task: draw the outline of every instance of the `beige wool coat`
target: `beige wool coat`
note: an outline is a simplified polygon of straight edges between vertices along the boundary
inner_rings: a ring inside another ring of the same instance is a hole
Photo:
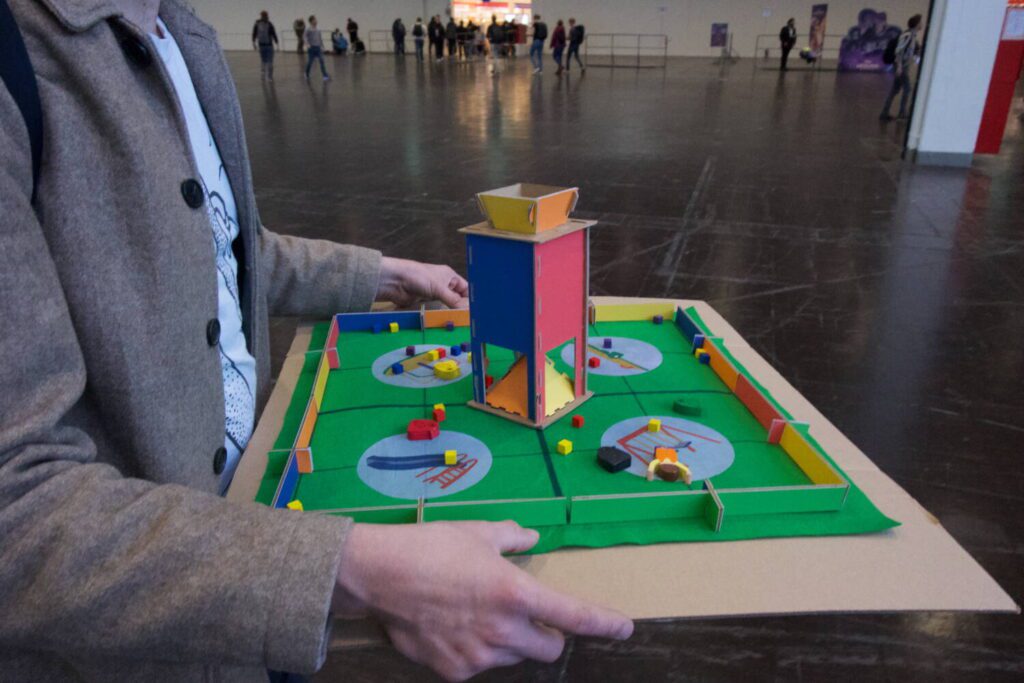
[[[211,229],[205,207],[190,208],[184,186],[198,175],[173,87],[147,35],[126,21],[105,0],[9,0],[37,72],[44,119],[44,155],[37,202],[32,206],[30,156],[26,129],[10,94],[0,84],[0,681],[117,680],[147,681],[262,680],[267,668],[297,672],[314,671],[324,660],[330,596],[350,521],[229,503],[217,496],[225,415],[220,361],[209,323],[217,317],[217,285]],[[164,0],[159,13],[180,46],[236,194],[240,234],[237,241],[245,337],[257,364],[260,409],[269,391],[268,314],[317,315],[368,308],[377,290],[381,255],[371,250],[276,235],[259,224],[237,95],[214,32],[178,0]]]

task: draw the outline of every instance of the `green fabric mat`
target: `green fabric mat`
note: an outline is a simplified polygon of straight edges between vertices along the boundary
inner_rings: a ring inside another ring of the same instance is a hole
[[[766,443],[764,430],[708,366],[700,365],[689,351],[689,345],[674,324],[656,325],[645,321],[597,323],[591,327],[591,335],[637,338],[657,346],[663,354],[663,364],[650,373],[625,377],[590,375],[588,382],[595,396],[575,411],[587,420],[583,429],[573,428],[568,417],[540,432],[465,406],[472,393],[470,378],[432,390],[397,387],[379,382],[370,375],[369,366],[378,355],[409,344],[426,343],[448,346],[468,340],[468,330],[403,330],[398,333],[345,332],[339,337],[343,368],[332,373],[312,441],[317,471],[301,477],[296,495],[307,511],[415,504],[411,501],[385,496],[363,484],[356,472],[356,464],[367,447],[384,437],[402,432],[410,419],[429,417],[433,403],[445,403],[449,412],[445,426],[484,440],[494,457],[491,470],[475,487],[435,500],[448,503],[482,500],[675,491],[686,485],[647,481],[627,474],[610,475],[597,465],[595,455],[603,431],[614,422],[641,415],[673,415],[672,403],[682,396],[700,402],[703,414],[694,419],[713,428],[731,441],[736,454],[732,467],[712,479],[717,490],[761,486],[807,485],[809,480],[778,446]],[[716,534],[703,519],[540,526],[541,540],[532,552],[544,552],[565,546],[603,547],[612,545],[686,541],[736,540],[780,536],[828,535],[877,532],[899,524],[880,513],[858,488],[852,485],[846,503],[840,511],[731,517],[727,505],[722,529]],[[268,505],[274,494],[283,464],[303,416],[328,325],[315,325],[307,354],[256,500]],[[497,377],[511,360],[511,353],[495,350],[490,370]],[[555,444],[564,437],[574,441],[573,454],[558,456]],[[763,389],[722,345],[722,353],[759,388]],[[392,521],[414,519],[416,514],[400,511],[386,518]],[[549,354],[561,371],[569,371],[556,350]],[[702,330],[709,330],[693,309],[687,311]],[[365,514],[364,521],[379,521],[380,515]],[[771,402],[786,416],[790,416],[765,392]],[[699,482],[690,487],[696,491],[702,488]]]

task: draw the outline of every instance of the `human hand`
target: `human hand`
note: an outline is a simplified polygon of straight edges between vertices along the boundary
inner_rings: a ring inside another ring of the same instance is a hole
[[[548,588],[502,557],[502,553],[527,551],[538,539],[537,533],[510,521],[497,523],[477,522],[438,522],[415,525],[353,525],[343,551],[333,602],[334,612],[340,615],[372,615],[382,622],[396,648],[408,658],[426,665],[448,680],[461,681],[492,667],[513,665],[527,658],[548,662],[558,660],[564,645],[563,632],[625,640],[633,633],[633,622],[617,612],[578,600]]]
[[[380,282],[377,295],[378,299],[390,301],[401,307],[411,306],[422,301],[438,299],[451,308],[464,308],[468,306],[468,283],[451,268],[445,265],[428,264],[410,260],[384,257],[381,266]]]

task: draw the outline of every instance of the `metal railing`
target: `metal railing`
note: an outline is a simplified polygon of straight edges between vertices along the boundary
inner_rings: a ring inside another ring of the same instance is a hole
[[[596,34],[590,33],[585,36],[583,53],[585,64],[590,67],[666,68],[667,62],[668,36],[663,34]]]
[[[809,34],[797,35],[797,42],[789,56],[787,68],[791,70],[832,70],[837,69],[840,46],[845,34],[825,34],[822,52],[813,63],[809,63],[800,57],[800,50],[807,46],[809,42]],[[755,69],[779,69],[782,53],[778,34],[758,34],[755,39],[754,56]]]

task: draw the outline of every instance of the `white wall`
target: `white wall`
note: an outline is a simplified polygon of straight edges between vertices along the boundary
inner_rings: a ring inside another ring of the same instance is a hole
[[[917,160],[928,163],[963,165],[970,162],[976,143],[1006,8],[1006,0],[936,0],[926,58],[920,79],[918,97],[908,147],[917,151]]]
[[[665,34],[669,36],[669,55],[714,56],[718,51],[709,47],[711,22],[728,22],[733,36],[733,48],[740,56],[753,56],[756,34],[776,35],[788,17],[794,17],[803,42],[808,28],[812,0],[534,0],[534,8],[553,27],[555,19],[573,16],[591,33],[642,33]],[[225,49],[250,49],[249,32],[260,10],[267,9],[280,34],[291,34],[291,22],[300,15],[317,14],[322,29],[341,28],[349,15],[358,22],[363,36],[373,29],[388,29],[396,17],[401,16],[409,28],[418,15],[443,13],[449,4],[443,0],[299,0],[192,0],[197,13],[220,32]],[[828,34],[843,34],[855,24],[858,12],[865,7],[887,12],[890,21],[903,27],[911,14],[927,12],[929,0],[830,0],[829,5]]]

